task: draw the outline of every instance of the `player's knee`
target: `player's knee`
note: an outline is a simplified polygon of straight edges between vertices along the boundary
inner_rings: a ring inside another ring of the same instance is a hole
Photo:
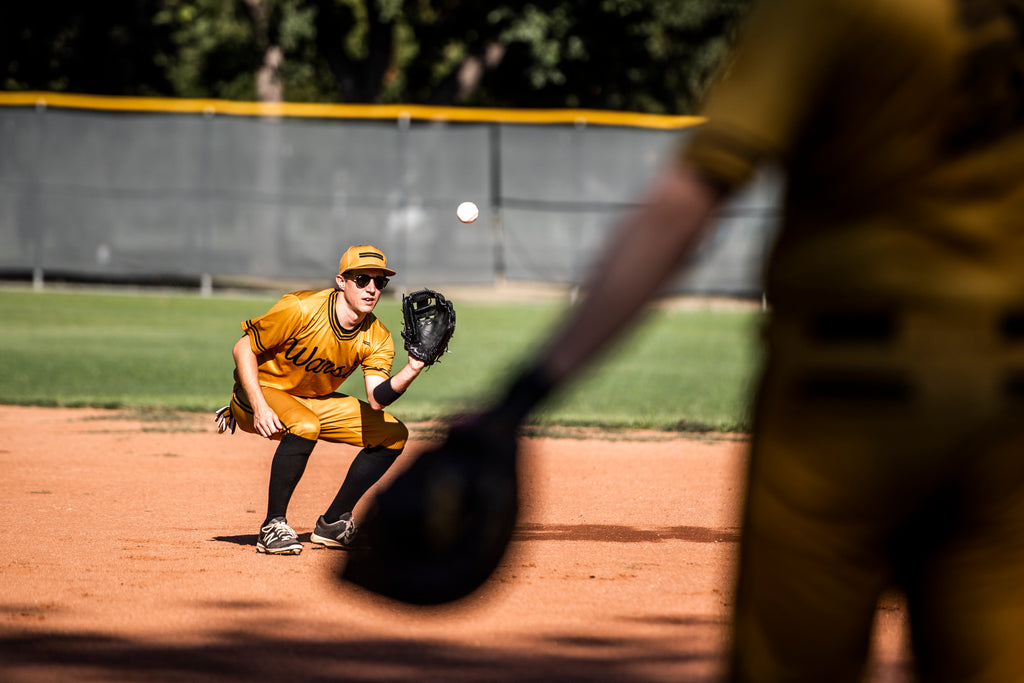
[[[385,448],[401,451],[404,447],[409,437],[409,431],[405,424],[397,420],[395,422],[387,422],[384,440],[379,445]]]
[[[287,427],[287,431],[298,436],[316,441],[319,437],[321,426],[320,422],[314,415],[310,414],[288,422]]]

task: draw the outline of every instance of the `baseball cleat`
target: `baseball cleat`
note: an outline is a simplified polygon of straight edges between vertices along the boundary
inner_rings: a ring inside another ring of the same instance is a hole
[[[276,517],[260,529],[257,542],[257,552],[271,554],[288,554],[297,555],[302,551],[302,545],[293,529],[287,523],[285,517]]]
[[[352,519],[351,513],[344,513],[337,522],[328,524],[323,516],[319,517],[310,538],[311,542],[328,547],[346,549],[350,549],[354,547],[357,532],[357,528]]]

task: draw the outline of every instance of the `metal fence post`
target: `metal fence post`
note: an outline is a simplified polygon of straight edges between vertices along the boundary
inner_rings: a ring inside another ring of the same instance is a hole
[[[206,297],[212,296],[213,291],[212,262],[208,251],[213,248],[212,229],[213,212],[211,206],[212,161],[211,160],[215,111],[214,107],[210,106],[203,110],[202,145],[200,156],[200,193],[202,224],[199,237],[197,258],[200,274],[200,295]]]
[[[489,200],[490,218],[493,237],[494,277],[494,284],[499,285],[506,283],[506,269],[504,235],[502,220],[502,192],[500,123],[495,122],[490,125],[489,130]]]
[[[410,281],[407,271],[409,266],[409,250],[408,245],[413,224],[410,205],[411,169],[410,145],[411,125],[411,115],[407,112],[402,110],[397,118],[399,174],[399,188],[398,207],[399,219],[396,224],[399,232],[397,236],[399,256],[398,263],[405,264],[405,268],[402,268],[399,277],[404,289],[409,289]]]
[[[587,125],[586,118],[576,118],[570,137],[570,162],[572,178],[572,202],[580,202],[584,196],[583,163],[583,136]],[[579,210],[571,209],[573,215],[569,219],[570,229],[576,233],[575,245],[570,245],[571,255],[570,281],[571,288],[570,297],[571,301],[576,301],[582,281],[584,268],[581,245],[583,241],[585,225],[585,218]]]
[[[45,131],[47,104],[46,99],[40,98],[36,103],[35,110],[37,115],[35,128],[36,138],[32,171],[25,196],[23,196],[20,220],[22,235],[28,235],[31,241],[32,257],[32,281],[33,291],[39,292],[44,290],[44,252],[46,228],[41,209],[42,204],[41,200],[43,176],[41,165],[44,159]]]

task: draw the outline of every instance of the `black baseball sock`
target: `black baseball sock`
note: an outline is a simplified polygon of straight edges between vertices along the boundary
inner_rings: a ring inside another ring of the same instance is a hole
[[[264,526],[274,517],[286,517],[286,511],[292,495],[304,471],[316,441],[288,433],[283,436],[275,453],[271,467],[267,513]]]
[[[330,524],[339,520],[342,514],[352,511],[359,500],[373,484],[377,482],[395,461],[402,450],[382,447],[363,448],[353,460],[345,479],[334,500],[324,515],[325,521]]]

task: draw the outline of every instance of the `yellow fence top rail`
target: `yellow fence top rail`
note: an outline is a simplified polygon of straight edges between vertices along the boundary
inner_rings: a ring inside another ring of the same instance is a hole
[[[30,106],[132,112],[194,113],[241,116],[407,120],[420,120],[445,122],[547,124],[604,125],[662,129],[678,129],[700,124],[704,119],[696,116],[676,116],[584,109],[519,109],[410,105],[398,104],[376,105],[364,104],[272,103],[207,99],[188,99],[90,95],[34,91],[0,92],[0,106]]]

